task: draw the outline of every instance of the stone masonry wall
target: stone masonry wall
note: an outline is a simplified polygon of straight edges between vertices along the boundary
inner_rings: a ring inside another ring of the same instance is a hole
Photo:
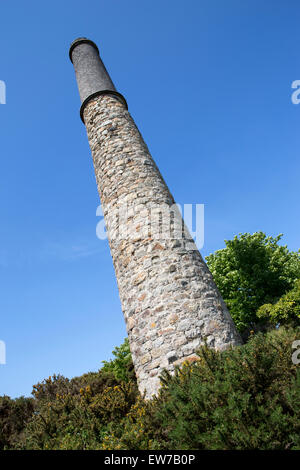
[[[115,96],[103,95],[95,98],[86,105],[84,112],[84,118],[94,163],[96,177],[113,261],[135,369],[140,391],[149,398],[159,390],[159,375],[164,367],[172,372],[175,365],[193,356],[198,347],[206,340],[209,346],[222,350],[229,346],[240,344],[240,339],[229,313],[218,291],[211,274],[198,251],[189,238],[160,237],[158,231],[164,222],[160,222],[159,229],[150,230],[147,218],[152,207],[158,204],[172,206],[174,201],[133,120],[123,104]],[[116,209],[125,204],[129,207],[127,220],[117,219]],[[119,226],[121,231],[121,236],[117,236]]]

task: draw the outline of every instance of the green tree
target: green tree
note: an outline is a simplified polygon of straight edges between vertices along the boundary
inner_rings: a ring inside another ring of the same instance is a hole
[[[125,339],[121,346],[115,348],[112,353],[116,357],[109,361],[102,361],[103,365],[104,364],[101,370],[104,372],[112,372],[116,378],[116,379],[121,380],[127,382],[132,379],[135,380],[134,373],[131,355],[128,338]]]
[[[300,324],[300,280],[295,282],[295,287],[286,294],[281,297],[275,304],[265,304],[258,309],[257,316],[273,324],[281,324],[279,325],[288,324]]]
[[[257,315],[258,308],[267,303],[269,304],[278,301],[280,297],[293,287],[296,280],[300,278],[300,249],[297,253],[289,251],[287,247],[279,245],[282,234],[274,238],[262,232],[257,232],[253,234],[246,233],[235,236],[233,240],[225,240],[226,247],[206,257],[207,264],[221,293],[240,332],[250,329],[262,320]]]

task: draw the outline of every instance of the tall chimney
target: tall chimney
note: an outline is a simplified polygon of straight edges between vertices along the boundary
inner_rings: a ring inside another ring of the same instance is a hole
[[[78,38],[71,44],[70,58],[74,66],[81,100],[80,115],[86,127],[94,164],[97,184],[100,197],[114,266],[136,374],[140,392],[146,392],[147,399],[157,392],[160,386],[159,376],[164,368],[173,373],[175,365],[187,360],[194,360],[197,349],[206,341],[208,346],[221,350],[241,344],[241,340],[225,304],[208,269],[185,226],[168,189],[141,135],[128,111],[125,98],[117,91],[100,57],[97,45],[85,38]]]

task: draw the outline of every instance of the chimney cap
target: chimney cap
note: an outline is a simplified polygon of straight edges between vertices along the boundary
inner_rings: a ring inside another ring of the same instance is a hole
[[[72,53],[75,47],[79,45],[84,43],[92,45],[97,51],[99,55],[99,50],[96,44],[91,40],[85,37],[80,37],[76,39],[71,43],[71,44],[69,52],[69,56],[72,63],[73,63],[72,58]]]

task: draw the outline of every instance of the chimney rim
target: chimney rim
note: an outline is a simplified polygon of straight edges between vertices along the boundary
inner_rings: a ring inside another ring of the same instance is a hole
[[[71,43],[69,51],[69,57],[71,62],[73,63],[72,56],[73,51],[75,48],[76,47],[81,44],[88,44],[94,47],[100,56],[99,51],[99,50],[96,44],[91,40],[85,37],[80,37],[76,39]]]

